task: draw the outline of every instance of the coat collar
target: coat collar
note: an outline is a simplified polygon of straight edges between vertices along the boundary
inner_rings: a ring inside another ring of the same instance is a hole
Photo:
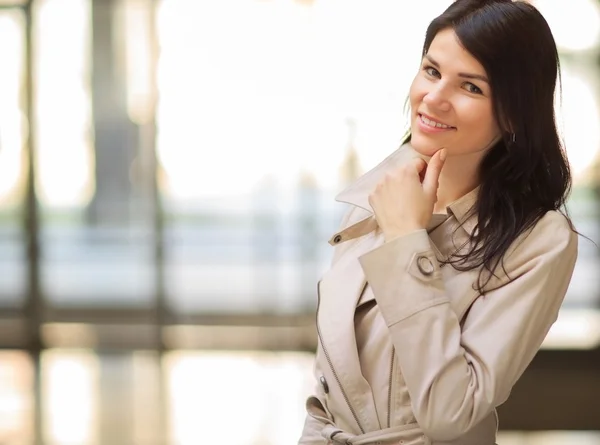
[[[369,194],[374,190],[376,186],[386,173],[395,169],[412,159],[420,156],[412,147],[409,143],[405,143],[375,167],[364,174],[342,191],[335,198],[336,201],[351,204],[361,208],[373,215],[373,211],[368,201]],[[471,191],[447,206],[447,213],[454,216],[462,227],[466,230],[469,235],[473,234],[477,221],[476,215],[470,215],[470,211],[477,200],[479,187]]]

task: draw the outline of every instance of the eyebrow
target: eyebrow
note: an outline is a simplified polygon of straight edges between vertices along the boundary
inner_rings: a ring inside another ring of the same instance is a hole
[[[476,74],[470,73],[464,73],[460,72],[462,73],[458,73],[458,76],[463,78],[470,79],[477,79],[485,82],[489,84],[489,81],[487,77],[483,75]],[[425,53],[424,58],[427,58],[432,65],[439,69],[440,67],[439,63],[435,61],[432,57]]]

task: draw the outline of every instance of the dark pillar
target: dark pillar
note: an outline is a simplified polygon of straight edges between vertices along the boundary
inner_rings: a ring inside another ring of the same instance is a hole
[[[88,210],[88,219],[91,224],[97,225],[126,223],[129,219],[129,210],[131,206],[133,188],[130,176],[131,169],[138,146],[138,128],[127,116],[125,62],[119,59],[118,45],[124,45],[123,37],[118,34],[116,13],[120,0],[92,0],[92,10],[93,43],[92,48],[92,92],[95,145],[95,167],[96,191]]]

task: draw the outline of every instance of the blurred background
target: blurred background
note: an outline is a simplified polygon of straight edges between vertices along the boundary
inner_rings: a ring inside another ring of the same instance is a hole
[[[312,387],[312,363],[316,340],[314,322],[316,280],[330,262],[329,237],[336,229],[344,208],[333,200],[335,193],[397,148],[408,124],[402,108],[418,64],[426,25],[450,4],[450,0],[411,1],[379,0],[0,0],[0,445],[92,445],[199,444],[260,445],[296,444],[304,421],[304,399]],[[597,246],[581,237],[575,275],[560,316],[540,352],[501,410],[500,445],[600,444],[600,258]],[[580,232],[600,243],[600,0],[539,0],[534,2],[549,21],[560,49],[562,64],[562,97],[557,97],[557,112],[577,183],[568,207]]]

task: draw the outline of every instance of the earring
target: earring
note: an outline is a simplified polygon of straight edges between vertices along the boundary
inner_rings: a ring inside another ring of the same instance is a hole
[[[516,140],[516,135],[515,133],[511,133],[511,140],[512,144],[515,144]]]

